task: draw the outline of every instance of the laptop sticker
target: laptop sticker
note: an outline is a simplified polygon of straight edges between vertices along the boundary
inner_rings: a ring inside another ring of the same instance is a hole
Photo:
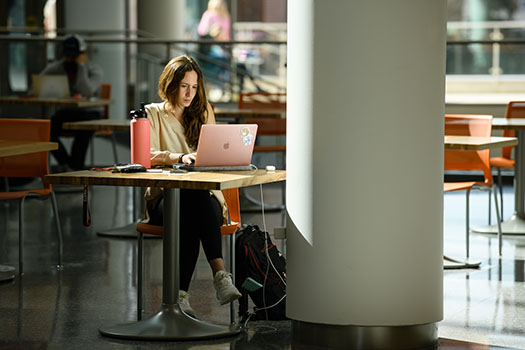
[[[252,136],[250,129],[247,127],[243,127],[240,132],[244,145],[247,146],[251,145],[251,144],[253,140],[253,134]]]

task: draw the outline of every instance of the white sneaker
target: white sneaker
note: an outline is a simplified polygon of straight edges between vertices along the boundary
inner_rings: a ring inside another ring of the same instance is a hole
[[[214,286],[216,290],[216,294],[220,304],[223,305],[231,302],[235,300],[240,298],[242,295],[234,285],[233,285],[231,273],[224,271],[220,270],[215,273],[214,279]]]
[[[181,309],[184,312],[188,315],[194,317],[192,318],[196,318],[196,316],[195,312],[190,305],[189,300],[189,295],[190,294],[185,291],[181,290],[179,292],[179,298],[178,302]]]

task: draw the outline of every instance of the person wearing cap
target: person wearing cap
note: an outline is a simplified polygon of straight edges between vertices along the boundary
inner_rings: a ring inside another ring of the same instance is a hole
[[[77,98],[85,98],[98,97],[103,75],[102,69],[97,65],[89,61],[86,53],[87,45],[84,39],[78,35],[68,35],[63,42],[63,58],[48,64],[40,74],[45,75],[67,75],[69,84],[70,96]],[[50,138],[52,142],[57,142],[59,145],[59,149],[51,152],[59,164],[60,170],[83,169],[85,157],[93,131],[75,131],[71,154],[68,154],[63,144],[60,142],[59,137],[62,131],[62,125],[64,122],[99,119],[102,117],[102,107],[94,108],[65,108],[57,110],[55,114],[51,117],[51,133]]]

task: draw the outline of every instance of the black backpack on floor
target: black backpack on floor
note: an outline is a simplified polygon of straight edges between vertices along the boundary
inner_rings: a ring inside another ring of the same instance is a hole
[[[257,225],[249,225],[238,231],[235,246],[236,257],[235,272],[236,286],[243,295],[239,301],[239,315],[242,320],[249,316],[248,309],[248,294],[255,305],[255,315],[251,315],[251,319],[258,319],[281,320],[286,319],[286,263],[285,259],[272,242],[268,233],[261,231]],[[274,265],[269,264],[268,257]],[[266,310],[261,310],[266,307]]]

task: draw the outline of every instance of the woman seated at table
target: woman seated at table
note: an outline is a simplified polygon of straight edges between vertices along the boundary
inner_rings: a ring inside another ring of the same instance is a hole
[[[206,123],[215,124],[215,118],[211,105],[207,102],[202,72],[193,58],[181,56],[173,59],[166,65],[160,77],[158,88],[158,92],[163,102],[146,105],[147,114],[151,124],[151,165],[165,165],[170,166],[176,163],[190,163],[194,160],[201,126]],[[227,216],[227,209],[221,191],[195,190],[180,189],[180,282],[179,303],[183,311],[190,315],[196,316],[189,303],[189,286],[198,258],[201,242],[212,271],[218,300],[223,305],[240,298],[241,294],[233,284],[231,274],[225,271],[222,255],[220,227]],[[157,188],[148,188],[146,194],[148,219],[150,224],[162,225],[163,207],[162,191]]]

